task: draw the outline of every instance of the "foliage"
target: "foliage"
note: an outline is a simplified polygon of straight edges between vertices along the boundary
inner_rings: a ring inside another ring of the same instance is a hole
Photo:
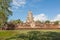
[[[59,24],[59,21],[55,21],[54,24],[57,25]]]
[[[34,22],[38,23],[43,23],[41,21],[37,20],[37,21]]]
[[[10,2],[13,2],[10,0],[0,0],[0,21],[1,19],[0,24],[0,28],[2,25],[3,24],[6,22],[7,22],[8,16],[11,15],[12,15],[12,11],[10,9],[11,7]]]
[[[22,33],[10,38],[7,39],[9,40],[13,39],[18,40],[60,40],[60,32],[50,32],[52,31],[47,32],[35,31],[30,31],[26,33]]]
[[[44,22],[47,23],[49,24],[51,22],[48,20]]]
[[[18,34],[17,31],[7,30],[0,30],[0,40],[5,40],[7,38],[12,37]]]
[[[16,19],[18,20],[13,20],[12,23],[14,24],[23,23],[20,19]]]

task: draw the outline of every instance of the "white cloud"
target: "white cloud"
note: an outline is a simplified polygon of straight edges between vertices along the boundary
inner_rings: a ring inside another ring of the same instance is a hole
[[[43,14],[35,15],[34,17],[34,21],[41,20],[39,21],[44,21],[48,20],[47,16],[46,15],[42,13]]]
[[[34,17],[34,21],[41,20],[39,21],[44,21],[49,20],[45,14],[38,14],[40,15],[35,15]],[[52,22],[56,21],[60,21],[60,15],[59,13],[56,17],[55,15],[55,18],[51,20],[50,18],[51,23]]]
[[[18,7],[24,6],[26,4],[26,0],[13,0],[13,6]]]
[[[52,20],[55,21],[60,21],[60,14],[59,14]]]

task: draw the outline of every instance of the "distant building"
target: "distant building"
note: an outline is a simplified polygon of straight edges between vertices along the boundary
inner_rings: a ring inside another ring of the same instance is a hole
[[[56,29],[60,28],[60,22],[59,25],[54,25],[54,22],[51,22],[48,24],[37,22],[34,21],[33,18],[34,20],[33,16],[32,11],[28,11],[28,13],[27,17],[26,22],[22,24],[18,24],[16,27],[16,29]]]

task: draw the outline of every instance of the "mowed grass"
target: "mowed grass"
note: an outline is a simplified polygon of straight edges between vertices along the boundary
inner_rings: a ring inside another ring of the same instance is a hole
[[[53,32],[60,32],[60,30],[58,29],[54,30],[56,29],[52,30],[0,30],[0,40],[6,40],[4,39],[12,37],[18,34],[30,32],[28,31],[35,31],[46,32],[50,32],[48,31]]]

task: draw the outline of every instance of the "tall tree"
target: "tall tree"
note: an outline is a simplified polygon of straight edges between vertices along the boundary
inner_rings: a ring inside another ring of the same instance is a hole
[[[0,23],[0,27],[3,23],[7,22],[8,16],[11,15],[12,15],[12,11],[10,9],[11,7],[10,2],[11,4],[12,0],[0,0],[0,21],[1,19]]]

